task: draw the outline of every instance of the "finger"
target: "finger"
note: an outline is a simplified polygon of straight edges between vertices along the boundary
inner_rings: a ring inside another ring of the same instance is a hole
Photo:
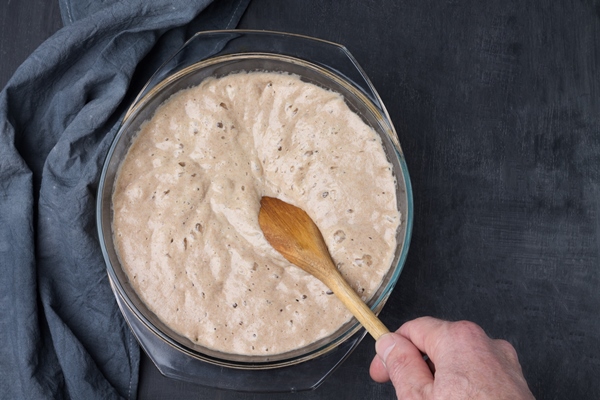
[[[429,391],[433,383],[433,376],[429,368],[423,358],[420,351],[409,341],[401,335],[394,333],[390,333],[382,336],[376,343],[376,350],[379,357],[396,389],[398,398],[419,398]]]
[[[462,348],[473,348],[476,343],[479,347],[490,348],[492,341],[482,328],[478,325],[469,321],[461,321],[453,322],[445,321],[429,317],[421,317],[406,323],[399,328],[398,332],[412,342],[416,347],[429,356],[433,363],[444,362],[449,361],[448,357],[444,358],[448,353],[452,353],[451,349]]]
[[[369,371],[371,378],[375,381],[379,383],[384,383],[389,381],[390,379],[389,375],[385,366],[379,355],[375,355],[371,363]]]
[[[450,323],[442,320],[431,317],[422,317],[406,322],[396,331],[415,345],[420,351],[424,353],[435,363],[438,358],[438,346],[439,342],[443,337]]]

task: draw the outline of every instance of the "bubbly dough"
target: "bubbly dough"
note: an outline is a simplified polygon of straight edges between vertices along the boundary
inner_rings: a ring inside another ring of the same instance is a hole
[[[372,296],[393,261],[400,218],[396,200],[395,179],[378,135],[347,107],[341,95],[302,81],[295,75],[265,72],[252,72],[207,79],[197,86],[178,92],[160,106],[152,118],[143,124],[120,169],[113,196],[113,231],[118,252],[123,268],[141,299],[164,323],[193,342],[221,352],[248,355],[273,355],[300,348],[333,333],[352,316],[322,282],[289,263],[267,243],[257,220],[261,196],[277,197],[305,210],[319,226],[333,258],[344,276],[365,300]]]

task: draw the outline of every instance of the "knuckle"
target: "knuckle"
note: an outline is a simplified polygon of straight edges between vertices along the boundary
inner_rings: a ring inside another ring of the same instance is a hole
[[[518,363],[518,355],[514,347],[508,341],[501,339],[496,339],[494,342],[495,344],[501,352],[509,361]]]
[[[450,329],[451,335],[461,338],[470,339],[474,339],[487,338],[487,336],[483,329],[478,325],[470,321],[458,321],[451,324]]]

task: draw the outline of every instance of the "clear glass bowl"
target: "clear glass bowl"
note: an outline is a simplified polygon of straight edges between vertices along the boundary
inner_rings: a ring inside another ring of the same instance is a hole
[[[393,264],[368,305],[377,313],[382,309],[398,279],[405,261],[409,245],[413,214],[412,196],[409,177],[400,144],[387,112],[372,84],[351,54],[341,45],[303,36],[275,32],[230,30],[202,32],[195,35],[158,70],[138,96],[126,114],[107,156],[101,176],[97,202],[97,221],[100,241],[113,291],[123,314],[142,347],[163,375],[208,386],[241,391],[266,392],[298,391],[315,388],[344,360],[366,335],[354,318],[329,337],[288,353],[269,356],[249,356],[221,353],[198,345],[173,331],[148,310],[132,288],[119,262],[113,242],[112,229],[112,192],[118,169],[142,123],[151,117],[158,106],[175,92],[198,84],[208,77],[225,75],[241,71],[282,71],[297,74],[304,80],[342,94],[348,106],[381,136],[387,157],[392,164],[397,183],[397,199],[402,218],[397,234],[398,243]]]

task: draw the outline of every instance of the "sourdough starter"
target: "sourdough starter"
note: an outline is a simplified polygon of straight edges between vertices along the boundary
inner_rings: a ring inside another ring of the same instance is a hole
[[[195,343],[222,352],[249,355],[272,355],[300,348],[333,333],[352,317],[338,299],[318,280],[288,262],[268,244],[257,222],[261,196],[276,197],[304,209],[317,224],[339,269],[363,299],[368,299],[376,291],[393,260],[400,217],[396,202],[395,179],[378,135],[347,107],[341,95],[302,81],[295,75],[253,72],[206,80],[198,86],[178,92],[159,107],[153,117],[143,124],[120,169],[113,197],[113,234],[122,266],[139,297],[166,325]]]

